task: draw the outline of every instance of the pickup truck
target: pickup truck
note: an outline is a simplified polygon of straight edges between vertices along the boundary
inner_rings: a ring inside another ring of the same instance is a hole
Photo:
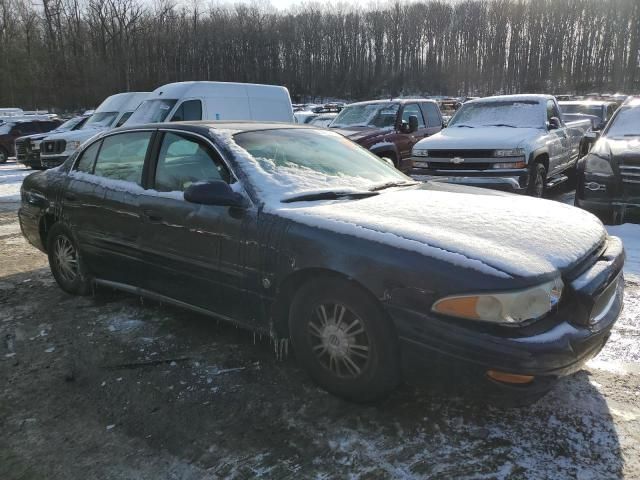
[[[556,98],[549,95],[512,95],[488,97],[467,102],[453,116],[446,129],[431,137],[422,140],[414,146],[412,154],[413,163],[412,176],[419,178],[426,176],[443,181],[499,189],[541,197],[545,189],[566,181],[574,174],[577,160],[588,151],[585,133],[591,129],[591,122],[587,120],[568,122],[563,121]]]
[[[412,167],[411,155],[412,147],[420,140],[438,132],[443,128],[443,118],[437,103],[433,100],[423,99],[404,99],[379,100],[353,103],[348,105],[338,114],[329,127],[380,157],[389,159],[399,171],[410,172]]]

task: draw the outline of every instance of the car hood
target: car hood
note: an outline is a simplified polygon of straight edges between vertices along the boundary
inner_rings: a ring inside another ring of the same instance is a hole
[[[78,141],[83,142],[88,139],[107,129],[104,128],[84,128],[78,130],[72,131],[68,131],[52,134],[47,136],[45,140],[64,140],[68,142],[71,141]]]
[[[299,204],[281,205],[275,213],[300,223],[421,253],[426,256],[502,278],[551,277],[574,266],[597,248],[606,239],[606,232],[601,222],[588,212],[557,202],[499,193],[486,190],[427,182],[418,188],[387,190],[376,196],[358,200],[303,202]]]
[[[419,141],[414,148],[429,149],[453,149],[457,150],[472,149],[510,149],[520,147],[528,140],[536,138],[542,134],[542,130],[534,128],[488,127],[478,127],[470,128],[453,126],[446,128],[434,135]]]
[[[602,137],[595,145],[590,152],[602,156],[613,156],[613,157],[634,155],[632,156],[640,156],[640,137],[624,137],[620,138],[614,137]]]

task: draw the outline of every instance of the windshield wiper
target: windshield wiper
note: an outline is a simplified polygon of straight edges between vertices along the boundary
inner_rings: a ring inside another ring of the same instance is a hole
[[[471,128],[475,128],[475,127],[470,125],[464,124],[454,124],[449,126],[456,127],[460,127]]]
[[[516,128],[520,128],[518,127],[513,125],[507,124],[489,124],[491,125],[486,125],[489,126],[505,127]]]
[[[281,200],[282,203],[289,203],[301,201],[330,200],[341,199],[356,199],[369,197],[377,195],[379,194],[377,192],[369,191],[324,191],[320,192],[316,192],[304,193],[290,197]]]
[[[624,137],[640,137],[640,134],[624,134]]]
[[[393,182],[389,182],[377,185],[369,188],[369,192],[376,192],[388,188],[395,187],[412,186],[417,185],[421,182],[401,181],[397,181]]]

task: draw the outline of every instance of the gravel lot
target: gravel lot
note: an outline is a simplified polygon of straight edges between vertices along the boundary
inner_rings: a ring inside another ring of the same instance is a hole
[[[583,479],[640,478],[640,281],[628,276],[625,310],[603,352],[580,372],[560,382],[553,392],[531,407],[505,409],[448,390],[442,381],[425,381],[403,388],[381,404],[365,406],[346,403],[316,388],[296,364],[293,355],[279,361],[269,340],[207,318],[124,294],[101,290],[93,296],[81,298],[66,295],[56,286],[48,270],[46,257],[23,241],[16,218],[16,189],[26,171],[10,163],[0,167],[0,383],[0,479],[68,479],[351,478],[368,479],[391,478]]]

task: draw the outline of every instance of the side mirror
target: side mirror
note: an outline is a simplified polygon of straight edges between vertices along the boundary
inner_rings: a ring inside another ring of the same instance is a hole
[[[184,199],[191,203],[207,205],[211,205],[235,207],[242,207],[245,205],[244,198],[239,193],[235,192],[231,189],[230,185],[223,181],[219,180],[210,182],[196,183],[189,186],[184,192]]]
[[[418,130],[419,126],[418,121],[418,117],[415,115],[410,115],[409,118],[409,133],[412,133]]]
[[[594,143],[598,140],[600,136],[600,132],[589,130],[591,131],[587,131],[584,135],[584,139],[589,143]]]
[[[555,117],[551,117],[549,120],[548,125],[549,130],[555,130],[561,128],[561,122],[559,118]]]

